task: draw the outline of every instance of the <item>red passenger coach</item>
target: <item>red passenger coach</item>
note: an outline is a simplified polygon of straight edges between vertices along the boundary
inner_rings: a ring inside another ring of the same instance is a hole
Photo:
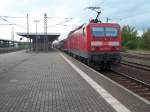
[[[66,40],[65,39],[64,47],[65,51],[66,51],[74,56],[87,61],[89,65],[90,64],[99,65],[100,67],[107,68],[112,66],[113,65],[119,64],[119,63],[121,59],[120,53],[121,45],[121,32],[120,27],[118,24],[108,23],[97,23],[91,22],[91,23],[84,25],[81,26],[75,30],[70,32]]]

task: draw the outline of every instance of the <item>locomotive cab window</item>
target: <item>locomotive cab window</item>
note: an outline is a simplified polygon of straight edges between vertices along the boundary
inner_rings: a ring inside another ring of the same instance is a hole
[[[105,36],[104,29],[104,27],[92,27],[92,31],[91,29],[92,35],[97,37],[100,36],[100,37]]]
[[[118,29],[113,27],[92,27],[91,32],[93,36],[98,37],[105,37],[103,36],[110,37],[117,37],[118,35]]]
[[[113,37],[117,37],[118,33],[118,30],[116,28],[110,27],[105,27],[105,32],[106,36]]]

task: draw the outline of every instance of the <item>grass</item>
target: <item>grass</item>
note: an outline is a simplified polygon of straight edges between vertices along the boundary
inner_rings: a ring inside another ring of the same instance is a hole
[[[150,50],[137,49],[133,50],[127,50],[127,52],[131,53],[144,54],[149,54],[150,56]]]

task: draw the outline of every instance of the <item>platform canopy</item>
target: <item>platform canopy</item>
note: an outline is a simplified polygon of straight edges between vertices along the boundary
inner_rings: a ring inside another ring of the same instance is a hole
[[[18,32],[17,35],[21,36],[32,39],[35,39],[37,36],[41,38],[45,37],[45,34],[43,33],[29,33],[29,36],[27,36],[27,32]],[[60,35],[60,33],[47,33],[47,37],[48,41],[52,41],[57,40]]]
[[[60,33],[47,33],[46,35],[43,33],[31,33],[27,34],[27,32],[21,32],[17,33],[19,36],[22,36],[27,38],[30,39],[30,49],[33,49],[33,51],[47,51],[52,47],[52,43],[55,39],[56,41],[60,35]]]

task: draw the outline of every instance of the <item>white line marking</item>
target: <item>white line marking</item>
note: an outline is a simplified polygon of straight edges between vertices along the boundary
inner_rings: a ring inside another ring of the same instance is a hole
[[[118,112],[132,112],[122,104],[120,103],[122,102],[120,102],[114,97],[109,93],[102,87],[92,79],[84,72],[75,65],[63,55],[64,54],[59,53],[70,66],[78,73],[80,74],[78,75],[82,75],[81,76],[85,81],[89,83],[89,85],[95,89],[99,94],[100,95],[105,99],[107,103],[108,103]]]

